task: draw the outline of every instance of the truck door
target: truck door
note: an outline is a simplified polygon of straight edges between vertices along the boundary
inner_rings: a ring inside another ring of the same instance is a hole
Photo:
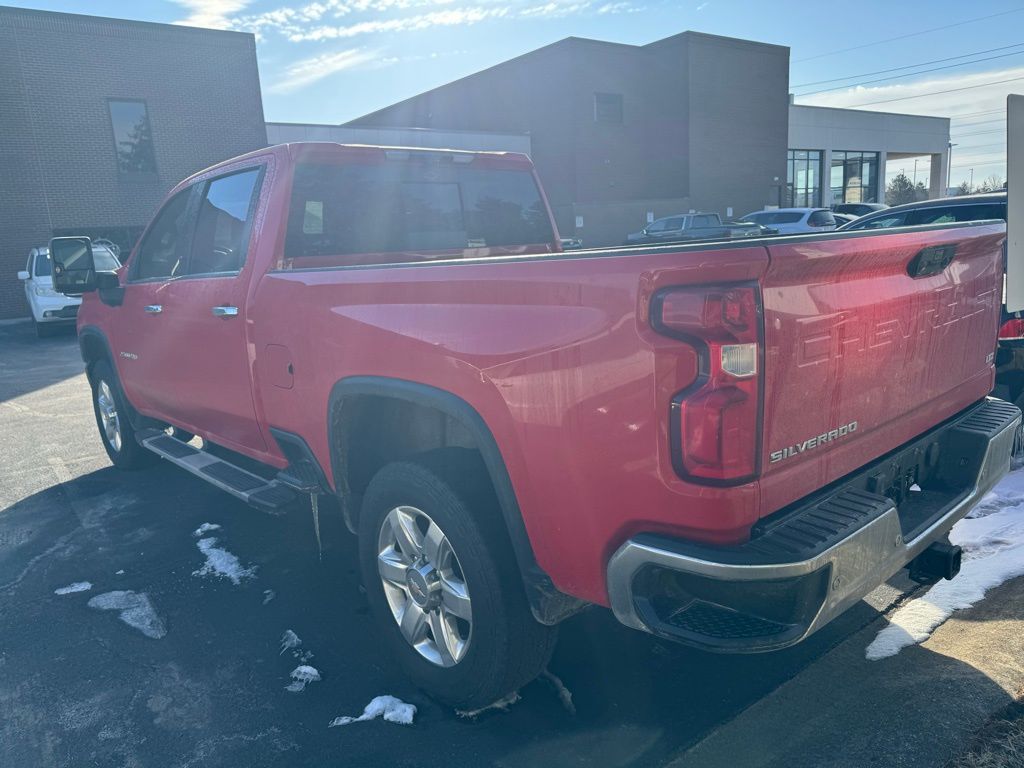
[[[263,172],[262,165],[255,165],[200,182],[196,190],[195,228],[190,240],[183,277],[168,284],[163,298],[161,320],[166,325],[162,352],[168,359],[164,368],[175,393],[171,418],[176,423],[234,449],[263,452],[267,449],[255,412],[251,374],[252,359],[246,325],[246,297],[254,269],[248,254]]]

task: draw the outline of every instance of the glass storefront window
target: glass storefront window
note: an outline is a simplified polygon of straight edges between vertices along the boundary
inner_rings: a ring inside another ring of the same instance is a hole
[[[789,207],[814,207],[820,205],[819,201],[821,197],[821,168],[822,154],[820,150],[789,150],[787,164],[787,181],[785,205]]]
[[[879,156],[878,152],[833,151],[830,172],[830,204],[866,202],[878,202],[876,184],[878,170]]]

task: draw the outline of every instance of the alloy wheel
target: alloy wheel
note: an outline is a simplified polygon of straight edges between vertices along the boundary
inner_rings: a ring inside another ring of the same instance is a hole
[[[472,608],[468,586],[457,556],[449,540],[439,526],[422,510],[408,505],[392,508],[384,518],[379,532],[377,566],[389,607],[403,637],[424,658],[437,666],[452,667],[464,658],[470,643],[472,631]]]
[[[120,421],[112,391],[106,381],[102,380],[98,383],[96,398],[105,439],[115,452],[120,452],[122,445],[122,438]]]

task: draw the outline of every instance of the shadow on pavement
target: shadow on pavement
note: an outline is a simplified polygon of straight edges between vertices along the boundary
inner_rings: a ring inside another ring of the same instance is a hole
[[[61,326],[54,329],[50,337],[37,338],[32,322],[27,321],[0,325],[0,343],[4,351],[0,358],[0,403],[5,402],[34,391],[42,389],[80,374],[85,370],[79,354],[76,332],[73,325]]]
[[[607,610],[594,608],[565,623],[550,669],[571,691],[577,714],[565,710],[550,679],[530,683],[514,706],[466,721],[413,689],[382,650],[356,571],[355,542],[334,514],[323,520],[325,550],[318,558],[309,508],[299,503],[280,517],[261,514],[167,464],[131,474],[104,468],[33,494],[0,513],[0,764],[44,766],[101,765],[316,765],[327,764],[411,766],[494,765],[568,766],[658,765],[784,682],[852,632],[878,616],[863,603],[799,647],[766,656],[715,656],[692,651],[619,626]],[[117,589],[146,595],[167,631],[162,639],[150,639],[118,619],[117,612],[88,608],[89,598]],[[193,575],[205,562],[192,532],[205,521],[222,527],[208,534],[256,574],[240,583]],[[371,697],[392,694],[420,707],[413,727],[377,721],[327,729],[334,716],[359,714]],[[283,690],[299,660],[278,646],[285,629],[297,633],[323,678],[298,694]],[[93,583],[90,591],[57,596],[53,590],[82,580]]]

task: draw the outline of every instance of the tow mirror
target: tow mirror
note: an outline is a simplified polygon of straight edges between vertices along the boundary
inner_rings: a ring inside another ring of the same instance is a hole
[[[97,287],[97,279],[90,238],[83,237],[58,237],[50,240],[49,249],[52,265],[53,289],[59,293],[72,295],[95,291]]]
[[[28,271],[22,270],[17,272],[17,279],[21,281],[26,281],[30,279],[30,275]]]

